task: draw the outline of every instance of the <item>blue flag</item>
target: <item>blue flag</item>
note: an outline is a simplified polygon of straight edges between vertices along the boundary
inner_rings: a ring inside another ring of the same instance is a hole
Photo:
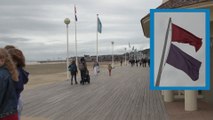
[[[189,55],[176,46],[172,44],[171,44],[168,56],[166,62],[172,66],[178,69],[183,71],[194,81],[196,81],[199,77],[199,71],[201,64],[201,62]]]
[[[98,19],[97,31],[100,33],[102,33],[102,24],[99,18]]]

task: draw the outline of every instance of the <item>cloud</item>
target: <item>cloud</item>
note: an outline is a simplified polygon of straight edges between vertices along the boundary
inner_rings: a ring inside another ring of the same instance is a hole
[[[74,0],[70,1],[64,0],[38,0],[34,1],[24,0],[15,0],[11,1],[0,1],[0,35],[1,33],[0,42],[0,47],[3,47],[8,44],[12,44],[23,50],[26,56],[27,60],[40,60],[66,58],[66,28],[63,20],[68,17],[72,20],[69,26],[69,34],[70,56],[75,56],[75,39],[74,8],[73,8],[76,3],[78,21],[77,28],[78,55],[87,54],[92,55],[96,55],[96,42],[97,18],[96,14],[99,14],[103,26],[103,30],[102,34],[99,34],[99,54],[111,54],[111,41],[115,41],[115,53],[124,53],[124,47],[128,47],[129,41],[133,47],[133,44],[138,50],[149,46],[149,40],[143,36],[140,20],[143,17],[148,13],[150,8],[155,8],[161,4],[161,1],[139,0],[121,0],[117,1],[113,0],[91,0],[87,1],[83,0]]]

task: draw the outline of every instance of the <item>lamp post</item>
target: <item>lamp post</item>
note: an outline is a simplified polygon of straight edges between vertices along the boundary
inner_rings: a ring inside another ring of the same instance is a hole
[[[67,81],[69,78],[69,72],[68,68],[69,64],[69,44],[68,40],[69,42],[68,31],[68,26],[70,22],[70,19],[69,18],[65,18],[64,23],[66,24],[67,38],[67,56],[66,60],[67,64]]]
[[[113,52],[114,48],[114,41],[111,42],[112,46],[112,67],[114,67],[114,56]]]
[[[127,65],[126,56],[126,52],[127,48],[125,48],[125,65]]]

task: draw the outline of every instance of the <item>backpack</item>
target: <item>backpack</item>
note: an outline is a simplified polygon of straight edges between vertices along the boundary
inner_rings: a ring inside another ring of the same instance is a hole
[[[76,66],[73,64],[72,63],[69,67],[69,71],[74,72],[78,71],[77,70]]]

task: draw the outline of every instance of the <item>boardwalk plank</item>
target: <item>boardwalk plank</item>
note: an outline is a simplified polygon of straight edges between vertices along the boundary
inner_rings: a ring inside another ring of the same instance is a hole
[[[83,85],[70,85],[70,81],[64,81],[60,83],[42,86],[29,90],[24,91],[23,97],[24,105],[23,116],[28,117],[36,117],[45,118],[51,120],[168,120],[168,115],[167,115],[163,101],[159,91],[153,91],[149,90],[149,68],[145,68],[133,67],[126,66],[124,67],[118,67],[114,69],[111,77],[108,76],[107,70],[102,70],[100,74],[95,78],[91,74],[91,84],[82,86]]]

